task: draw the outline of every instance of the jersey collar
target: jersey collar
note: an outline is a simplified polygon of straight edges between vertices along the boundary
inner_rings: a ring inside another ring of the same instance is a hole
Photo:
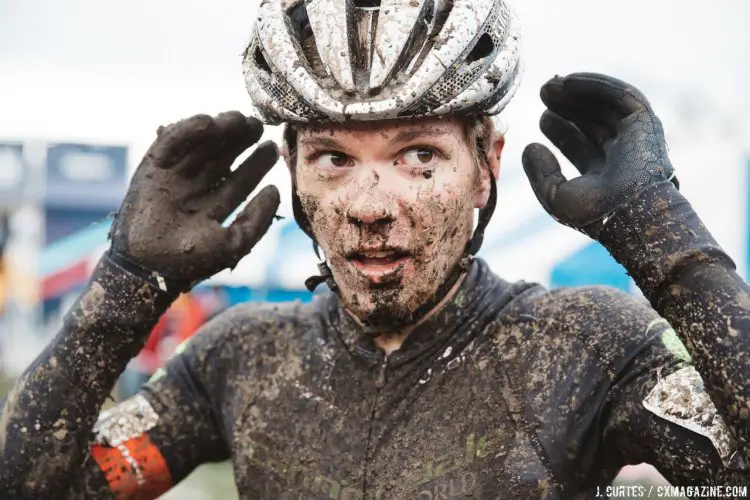
[[[440,310],[417,327],[405,340],[401,348],[391,354],[388,360],[389,366],[395,367],[427,354],[448,349],[451,339],[457,332],[487,323],[486,318],[488,311],[496,310],[496,302],[511,285],[493,274],[486,263],[481,259],[474,259],[462,284],[451,300]],[[330,293],[327,299],[327,316],[333,330],[352,356],[362,359],[373,365],[385,359],[384,352],[375,345],[371,335],[366,334],[363,329],[344,309],[337,295]]]

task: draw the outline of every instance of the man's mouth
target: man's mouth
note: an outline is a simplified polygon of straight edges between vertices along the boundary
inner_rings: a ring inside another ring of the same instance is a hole
[[[365,277],[375,284],[385,284],[400,280],[403,274],[403,270],[412,260],[412,256],[406,251],[394,249],[390,250],[369,251],[359,251],[348,254],[348,259],[361,275]]]

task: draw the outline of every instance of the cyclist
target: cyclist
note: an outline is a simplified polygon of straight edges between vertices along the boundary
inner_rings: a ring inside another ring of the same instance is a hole
[[[604,286],[548,291],[533,283],[507,283],[475,256],[494,205],[503,140],[488,117],[501,111],[516,89],[520,70],[518,22],[503,0],[310,0],[264,0],[243,64],[257,118],[230,111],[215,117],[195,116],[161,129],[135,174],[113,227],[110,247],[59,334],[17,382],[2,410],[0,486],[4,498],[155,498],[203,463],[232,459],[241,498],[301,499],[587,498],[600,495],[623,465],[650,462],[675,484],[748,484],[750,393],[748,355],[750,289],[679,191],[659,121],[645,97],[633,86],[605,75],[582,73],[553,78],[543,86],[541,129],[582,174],[567,181],[551,151],[538,144],[528,145],[521,159],[537,197],[551,216],[601,242],[627,268],[653,307]],[[263,143],[232,172],[231,162],[262,135],[262,123],[287,123],[283,149],[293,178],[294,217],[325,253],[320,276],[307,281],[311,289],[325,280],[332,289],[310,304],[240,304],[210,321],[139,394],[97,417],[97,413],[118,376],[170,302],[197,282],[238,262],[267,231],[279,204],[277,189],[264,187],[228,227],[221,225],[279,158],[275,144]]]

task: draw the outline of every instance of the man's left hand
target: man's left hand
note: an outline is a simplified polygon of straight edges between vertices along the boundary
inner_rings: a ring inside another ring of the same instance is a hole
[[[540,93],[542,101],[547,107],[540,120],[540,129],[583,175],[570,180],[565,178],[553,153],[543,145],[535,143],[527,146],[523,153],[522,162],[536,196],[545,209],[558,221],[597,238],[601,227],[617,208],[627,203],[645,189],[660,183],[671,181],[678,185],[669,159],[662,125],[645,96],[631,85],[606,75],[591,73],[577,73],[562,77],[557,76],[543,85]]]

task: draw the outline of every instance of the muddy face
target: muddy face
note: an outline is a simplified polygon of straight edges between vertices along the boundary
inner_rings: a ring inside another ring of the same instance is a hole
[[[316,238],[326,255],[345,306],[363,321],[379,323],[408,321],[413,311],[432,298],[460,260],[473,229],[473,211],[486,203],[489,187],[489,175],[477,165],[460,123],[456,120],[435,118],[411,121],[352,124],[322,128],[304,127],[299,130],[296,175],[297,191]]]

